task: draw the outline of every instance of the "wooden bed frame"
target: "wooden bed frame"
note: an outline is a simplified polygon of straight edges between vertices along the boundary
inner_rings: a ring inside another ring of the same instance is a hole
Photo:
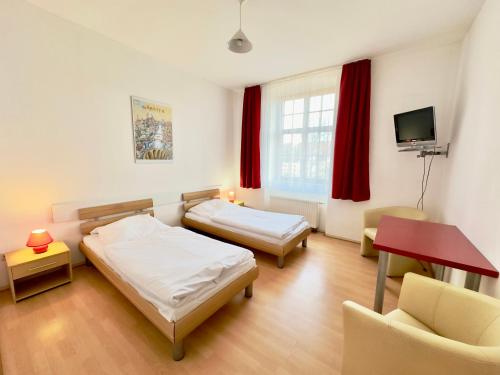
[[[82,241],[79,246],[86,258],[87,266],[90,262],[140,311],[173,343],[172,355],[174,360],[181,360],[184,356],[183,339],[242,290],[245,289],[245,297],[250,298],[253,292],[253,282],[258,276],[258,267],[253,268],[235,280],[176,322],[171,322],[161,315],[156,307],[141,296],[130,284],[126,282],[104,262],[87,246]],[[100,206],[80,209],[79,214],[80,220],[89,220],[80,225],[81,234],[88,235],[94,228],[111,223],[125,217],[140,214],[149,214],[154,217],[152,198],[143,200],[133,201]]]
[[[246,247],[275,255],[278,257],[277,264],[279,268],[283,268],[284,264],[284,257],[296,247],[301,241],[303,249],[307,247],[307,238],[311,232],[310,228],[306,229],[292,238],[287,242],[281,245],[267,241],[244,234],[237,233],[232,231],[215,226],[190,219],[185,216],[182,219],[183,225],[215,236]],[[208,200],[221,197],[219,189],[213,189],[197,192],[183,193],[182,198],[184,202],[184,210],[187,211],[198,204]]]

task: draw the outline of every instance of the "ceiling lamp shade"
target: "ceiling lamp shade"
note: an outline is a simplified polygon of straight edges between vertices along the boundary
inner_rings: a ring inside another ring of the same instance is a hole
[[[252,48],[252,44],[248,39],[241,29],[234,34],[234,35],[228,43],[229,47],[229,50],[236,53],[245,53],[249,52]]]
[[[31,233],[26,244],[27,247],[32,247],[35,253],[42,253],[47,250],[48,246],[53,240],[49,233],[44,229],[34,229]]]
[[[233,36],[228,43],[228,47],[230,51],[237,53],[245,53],[249,52],[252,48],[252,43],[248,39],[242,30],[241,25],[241,11],[242,3],[246,0],[240,0],[240,25],[239,29]]]

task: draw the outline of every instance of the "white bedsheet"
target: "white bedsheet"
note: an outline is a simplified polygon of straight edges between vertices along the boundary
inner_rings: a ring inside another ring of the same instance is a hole
[[[287,237],[306,220],[303,216],[265,211],[239,206],[220,199],[213,199],[199,204],[191,208],[189,212],[204,217],[208,218],[213,222],[240,229],[250,232],[280,239]]]
[[[277,238],[257,233],[251,231],[222,224],[214,221],[209,218],[205,217],[189,212],[185,214],[186,218],[187,218],[209,225],[240,234],[253,237],[271,243],[278,245],[282,245],[286,244],[289,240],[308,228],[310,227],[307,221],[302,222],[296,229],[289,233],[289,235],[283,238]]]
[[[155,305],[161,314],[170,321],[178,320],[240,276],[255,266],[253,255],[250,251],[196,234],[179,227],[172,227],[163,229],[144,239],[118,242],[108,245],[100,243],[98,235],[86,236],[83,242],[89,247],[109,266],[138,291],[146,299]]]

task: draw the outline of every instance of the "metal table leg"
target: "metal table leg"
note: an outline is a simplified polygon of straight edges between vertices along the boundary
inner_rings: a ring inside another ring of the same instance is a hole
[[[444,277],[445,266],[437,264],[435,264],[435,279],[438,280],[443,281]]]
[[[470,272],[467,272],[464,287],[467,289],[469,289],[477,292],[479,289],[481,279],[481,275],[479,274],[474,273]]]
[[[383,304],[384,298],[385,286],[387,269],[388,265],[388,253],[384,251],[379,251],[378,268],[375,296],[374,309],[375,312],[382,313]]]

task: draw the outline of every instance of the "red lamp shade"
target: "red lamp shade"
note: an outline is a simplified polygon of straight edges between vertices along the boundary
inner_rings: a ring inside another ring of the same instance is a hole
[[[42,253],[47,251],[48,246],[53,240],[49,233],[44,229],[37,229],[32,231],[25,246],[32,247],[35,253]]]

